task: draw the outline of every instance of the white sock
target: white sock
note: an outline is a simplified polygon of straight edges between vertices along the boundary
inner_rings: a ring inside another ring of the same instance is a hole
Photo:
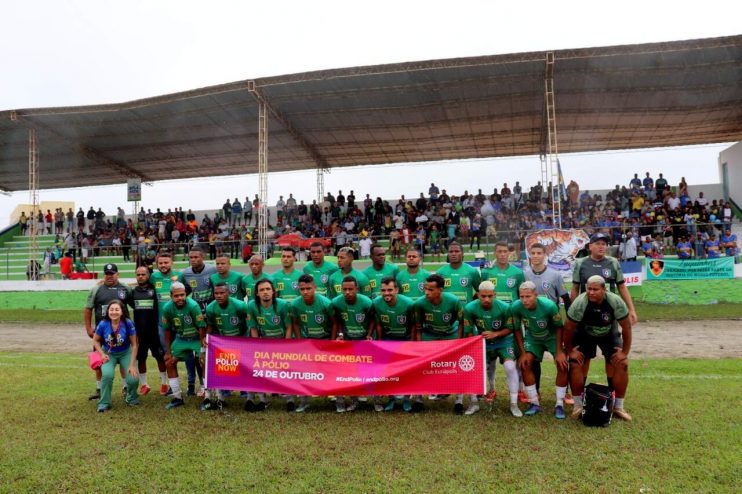
[[[204,393],[204,399],[210,399],[211,395],[211,394],[210,390],[206,389]]]
[[[169,378],[169,382],[172,393],[173,398],[180,399],[182,399],[182,395],[181,391],[180,382],[178,377],[173,377],[175,378]]]
[[[624,407],[624,398],[616,398],[614,402],[614,408],[619,409],[623,409]]]
[[[510,401],[511,405],[516,405],[517,407],[518,399],[518,394],[517,392],[515,393],[510,393]]]
[[[146,372],[144,372],[139,374],[139,379],[140,385],[147,385],[147,376]]]
[[[159,373],[160,375],[161,383],[164,384],[168,384],[168,380],[167,373],[164,371],[163,371]]]
[[[101,389],[101,380],[96,380],[96,389],[99,390]]]
[[[518,374],[514,360],[506,360],[503,365],[506,374],[508,389],[512,397],[513,393],[517,398],[519,384],[518,379]]]
[[[556,388],[556,406],[563,406],[564,404],[564,400],[566,393],[566,386],[562,387],[558,386]]]
[[[525,390],[529,400],[532,404],[539,405],[539,399],[535,384],[531,385],[525,386]]]
[[[471,396],[470,394],[470,403],[474,404],[478,403],[478,397],[476,394],[472,394]]]
[[[458,394],[460,395],[456,395],[456,398],[455,403],[458,404],[463,404],[464,395],[462,394]]]

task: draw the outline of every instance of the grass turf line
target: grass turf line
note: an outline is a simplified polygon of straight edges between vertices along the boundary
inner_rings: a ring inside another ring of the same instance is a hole
[[[509,417],[502,368],[498,369],[498,397],[493,412],[483,411],[469,418],[451,414],[452,402],[429,404],[425,414],[378,413],[368,410],[338,416],[327,400],[315,399],[310,414],[287,414],[278,398],[264,414],[247,414],[240,409],[241,401],[232,396],[225,412],[199,412],[196,398],[187,399],[186,407],[172,411],[163,410],[167,400],[152,392],[137,409],[125,407],[116,392],[112,412],[96,415],[94,403],[85,401],[93,380],[82,355],[1,353],[0,387],[12,398],[3,404],[4,454],[0,456],[0,491],[116,491],[149,492],[195,490],[217,485],[220,491],[321,492],[461,492],[547,492],[568,489],[585,492],[636,492],[643,488],[651,492],[694,491],[732,492],[736,489],[739,470],[741,419],[739,407],[729,406],[738,397],[742,360],[647,360],[632,362],[632,381],[626,407],[636,417],[633,423],[614,422],[608,429],[589,429],[574,421],[556,421],[550,413],[553,402],[553,367],[544,365],[543,415],[518,419]],[[716,376],[720,379],[682,379],[686,376]],[[149,372],[150,382],[158,384],[157,372]],[[114,392],[121,386],[117,374]],[[671,380],[657,378],[665,375],[677,377]]]

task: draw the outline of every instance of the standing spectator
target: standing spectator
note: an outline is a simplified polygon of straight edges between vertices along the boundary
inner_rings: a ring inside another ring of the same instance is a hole
[[[73,259],[68,251],[64,256],[59,262],[60,268],[60,272],[63,279],[68,279],[73,271]],[[46,261],[46,253],[45,255],[45,263]]]
[[[666,179],[664,178],[662,173],[660,173],[658,178],[655,182],[655,191],[657,200],[663,200],[668,184]]]
[[[364,236],[359,242],[360,252],[360,256],[362,259],[366,259],[370,258],[371,252],[371,247],[373,243],[369,236]]]
[[[226,202],[223,204],[222,209],[222,216],[228,221],[226,222],[231,222],[232,208],[232,204],[231,204],[229,199],[227,198]]]
[[[236,196],[232,205],[231,212],[232,214],[230,226],[234,227],[239,225],[242,217],[242,205]]]
[[[628,231],[624,236],[623,242],[620,247],[621,256],[624,261],[636,261],[637,253],[637,247],[636,242],[631,231]]]
[[[21,229],[21,235],[25,235],[28,228],[28,218],[25,214],[25,212],[22,212],[19,221]]]

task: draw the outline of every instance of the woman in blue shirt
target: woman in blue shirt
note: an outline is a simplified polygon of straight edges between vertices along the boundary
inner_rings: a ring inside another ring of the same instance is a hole
[[[138,384],[138,375],[136,363],[136,358],[138,347],[136,332],[133,322],[125,315],[125,308],[122,302],[118,300],[112,300],[106,310],[106,315],[96,328],[93,340],[94,349],[100,353],[103,363],[101,368],[102,374],[101,397],[96,411],[103,413],[111,408],[111,394],[116,363],[122,367],[129,366],[126,380],[128,391],[126,398],[126,403],[131,406],[139,405],[137,388]]]

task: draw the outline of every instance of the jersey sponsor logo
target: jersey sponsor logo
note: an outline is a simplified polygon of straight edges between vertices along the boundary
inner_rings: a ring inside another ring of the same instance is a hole
[[[301,314],[300,317],[301,322],[306,323],[308,320],[307,315],[305,314]]]
[[[442,316],[442,320],[445,322],[450,322],[451,318],[451,314],[449,313],[444,313]]]
[[[356,315],[355,313],[355,318],[356,322],[360,323],[364,322],[365,318],[365,314],[361,313],[357,313]]]
[[[458,363],[460,369],[465,372],[471,372],[475,367],[475,362],[474,358],[467,354],[460,357]]]
[[[513,288],[515,285],[515,278],[507,278],[507,282],[506,283],[508,287],[509,288]]]
[[[198,284],[197,280],[190,280],[189,283],[190,287],[195,289],[196,288]]]
[[[425,316],[425,321],[432,322],[434,319],[433,314],[431,313],[426,313]]]
[[[323,324],[325,320],[324,315],[322,314],[316,314],[315,317],[315,321],[319,324]]]
[[[396,319],[398,324],[406,324],[407,318],[405,315],[398,315]]]
[[[387,324],[390,322],[390,318],[388,315],[384,314],[380,314],[379,317],[380,321]]]
[[[159,281],[155,283],[155,288],[157,289],[161,289],[163,287],[163,283],[160,281]]]
[[[376,280],[374,279],[370,279],[369,282],[370,287],[373,289],[376,287]]]
[[[409,293],[410,289],[410,285],[408,284],[403,284],[401,285],[402,291],[402,293]]]
[[[262,326],[266,325],[265,324],[265,318],[261,316],[258,316],[256,319],[257,323]]]
[[[451,287],[451,279],[449,278],[445,278],[444,281],[444,288],[448,288]]]
[[[284,289],[284,283],[281,281],[279,281],[276,286],[276,288],[279,292],[280,291]]]
[[[192,319],[190,315],[186,315],[182,317],[185,324],[192,324]]]
[[[497,278],[490,278],[489,281],[492,282],[495,287],[497,287],[497,280],[498,282]]]

